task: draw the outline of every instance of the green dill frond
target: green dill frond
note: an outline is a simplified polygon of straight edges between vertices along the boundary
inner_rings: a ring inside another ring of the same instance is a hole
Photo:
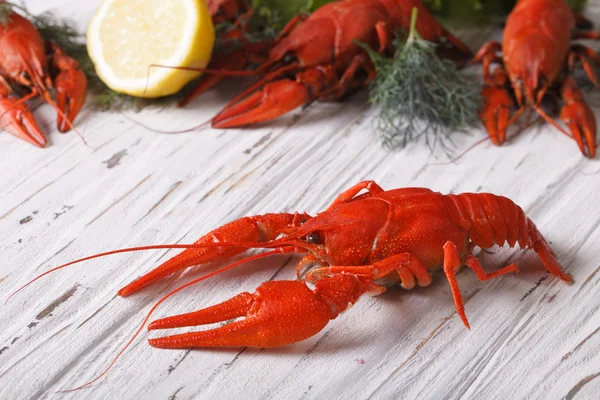
[[[313,5],[313,0],[247,0],[253,12],[247,20],[241,20],[221,23],[215,27],[217,39],[215,46],[216,51],[229,51],[236,48],[240,45],[239,39],[221,39],[225,34],[234,29],[242,28],[245,33],[243,40],[246,42],[260,42],[273,40],[291,19],[296,16],[303,13],[308,13]],[[323,2],[330,2],[334,0],[320,0]]]
[[[313,7],[313,0],[253,0],[252,5],[258,18],[263,20],[265,26],[274,31],[275,35],[293,18],[297,15],[310,12]],[[330,2],[333,0],[321,0],[321,3]]]
[[[423,140],[432,150],[439,144],[447,151],[451,142],[451,134],[457,131],[463,131],[478,121],[478,113],[481,102],[480,88],[478,84],[470,81],[460,73],[452,62],[440,59],[435,53],[436,45],[421,38],[415,30],[416,10],[414,8],[410,32],[406,41],[395,39],[395,55],[391,59],[363,45],[375,66],[377,78],[370,84],[370,102],[381,105],[381,110],[376,123],[376,130],[383,145],[388,148],[401,148],[412,142]]]

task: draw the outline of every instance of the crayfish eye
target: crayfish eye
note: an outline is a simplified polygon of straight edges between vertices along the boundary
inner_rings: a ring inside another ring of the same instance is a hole
[[[323,243],[322,236],[320,232],[313,232],[307,236],[306,239],[307,243],[312,244],[321,244]]]
[[[292,63],[293,62],[295,57],[290,53],[286,53],[288,54],[285,54],[282,60],[283,64],[287,65]]]

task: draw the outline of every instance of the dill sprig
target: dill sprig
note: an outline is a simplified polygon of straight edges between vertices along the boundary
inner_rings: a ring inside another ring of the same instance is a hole
[[[307,13],[314,10],[318,7],[335,0],[252,0],[252,6],[258,19],[257,24],[271,31],[276,35],[291,19],[300,14]]]
[[[423,140],[432,150],[439,144],[447,151],[452,143],[450,136],[453,132],[464,130],[478,121],[478,113],[481,102],[480,87],[462,75],[450,60],[441,60],[435,53],[436,45],[421,38],[416,31],[417,8],[413,8],[410,30],[406,41],[395,39],[395,53],[392,59],[376,52],[367,46],[362,45],[368,53],[376,69],[376,77],[370,86],[370,102],[381,105],[381,110],[376,122],[376,130],[381,141],[385,147],[393,149],[405,147],[408,143]]]

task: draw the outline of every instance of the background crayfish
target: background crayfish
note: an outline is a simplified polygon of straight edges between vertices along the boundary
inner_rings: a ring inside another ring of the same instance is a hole
[[[469,58],[473,55],[466,46],[440,25],[419,0],[343,0],[324,5],[309,16],[297,16],[283,29],[255,73],[261,79],[229,103],[211,122],[214,128],[233,128],[268,121],[315,100],[331,100],[339,99],[357,89],[368,85],[375,76],[375,69],[364,49],[360,47],[361,42],[385,54],[392,53],[393,39],[398,33],[409,30],[412,11],[415,7],[418,11],[416,30],[423,39],[442,44],[446,55],[458,60]],[[242,52],[233,52],[230,57],[218,58],[211,64],[213,68],[228,69],[245,66],[253,52],[247,48]],[[222,71],[221,76],[218,71],[208,71],[210,76],[183,101],[182,105],[220,80],[224,74],[233,71]],[[233,6],[240,3],[214,1],[216,11],[217,2],[223,8],[225,4]],[[258,43],[254,48],[264,50]]]
[[[87,79],[76,60],[67,55],[56,43],[44,40],[34,25],[26,18],[12,11],[6,17],[5,23],[0,23],[0,122],[2,129],[39,147],[45,147],[47,143],[45,136],[35,121],[25,102],[39,96],[54,107],[57,111],[57,127],[60,132],[67,132],[73,127],[72,123],[82,107],[85,100],[87,88]],[[56,104],[52,98],[50,92],[54,87],[56,95]]]
[[[572,12],[565,0],[520,0],[507,19],[502,42],[488,42],[475,57],[475,62],[483,62],[485,86],[482,94],[487,103],[481,113],[481,118],[493,143],[501,146],[505,141],[507,128],[528,109],[534,109],[543,118],[562,132],[574,139],[584,155],[593,159],[596,153],[596,119],[572,76],[573,69],[581,62],[588,77],[596,86],[600,86],[594,64],[600,67],[600,56],[591,49],[579,44],[571,44],[572,39],[600,39],[600,32],[575,32],[576,26],[586,27],[591,24]],[[571,135],[555,123],[542,108],[542,102],[548,93],[555,93],[563,100],[559,118],[570,128]],[[511,111],[516,105],[519,109],[511,117]],[[500,64],[490,72],[491,63]]]

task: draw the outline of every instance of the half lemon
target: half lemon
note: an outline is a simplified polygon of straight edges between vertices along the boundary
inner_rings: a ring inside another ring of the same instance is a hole
[[[185,67],[204,68],[209,62],[215,39],[214,29],[205,0],[104,0],[88,27],[87,38],[88,53],[94,63],[96,71],[101,80],[113,90],[135,96],[151,98],[165,96],[178,92],[186,83],[198,77],[201,73],[165,67]]]

